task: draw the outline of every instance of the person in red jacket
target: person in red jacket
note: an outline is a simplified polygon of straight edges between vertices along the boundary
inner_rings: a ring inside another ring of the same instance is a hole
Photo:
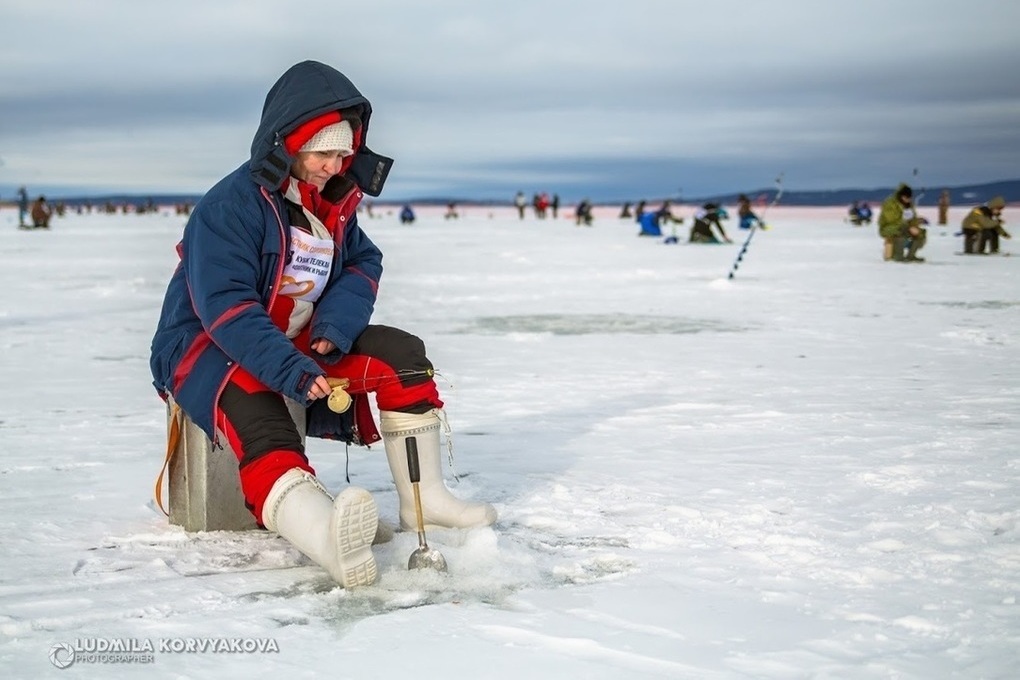
[[[210,189],[193,209],[177,251],[182,259],[170,281],[152,346],[150,364],[157,392],[180,407],[211,438],[225,437],[238,458],[241,489],[257,521],[292,543],[346,587],[371,584],[379,575],[371,548],[377,529],[378,508],[368,491],[351,487],[333,498],[314,474],[285,398],[306,407],[307,435],[369,445],[380,439],[366,396],[374,392],[386,453],[399,497],[401,526],[416,526],[413,488],[409,478],[406,445],[414,438],[420,458],[420,495],[426,524],[462,528],[492,524],[497,517],[492,505],[459,500],[443,485],[439,436],[443,407],[423,341],[401,329],[370,323],[382,270],[382,254],[358,225],[356,210],[365,192],[378,196],[392,160],[373,153],[366,144],[372,106],[343,74],[319,62],[307,61],[293,66],[269,89],[249,160]]]

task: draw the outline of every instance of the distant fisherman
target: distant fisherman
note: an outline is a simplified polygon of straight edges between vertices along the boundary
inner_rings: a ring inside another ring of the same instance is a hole
[[[721,243],[720,239],[713,233],[713,227],[717,230],[722,240],[728,243],[732,242],[725,232],[720,220],[724,218],[725,213],[719,205],[711,202],[705,204],[695,214],[689,237],[689,243]]]
[[[29,212],[29,199],[26,187],[23,186],[19,188],[17,195],[18,197],[19,227],[23,228],[28,226],[26,223],[26,218]]]
[[[1001,214],[1006,202],[1002,196],[997,196],[985,204],[974,207],[966,216],[961,223],[964,239],[964,254],[994,254],[999,252],[999,235],[1007,239],[1012,237],[1004,228]]]
[[[906,262],[923,262],[924,258],[917,256],[917,251],[925,246],[927,230],[922,226],[925,222],[917,213],[914,205],[912,187],[902,182],[894,192],[884,200],[878,219],[879,234],[884,240],[883,259]]]
[[[756,224],[763,229],[765,225],[757,215],[753,212],[750,199],[744,194],[738,195],[738,208],[739,228],[743,230],[749,229]]]

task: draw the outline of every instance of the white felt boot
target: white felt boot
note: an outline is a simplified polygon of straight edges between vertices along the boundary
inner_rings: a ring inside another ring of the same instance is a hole
[[[415,414],[387,411],[380,411],[381,429],[389,465],[399,496],[399,512],[401,527],[406,530],[417,530],[417,524],[413,490],[408,465],[406,443],[408,437],[416,438],[420,472],[419,488],[423,512],[424,523],[428,526],[446,528],[464,528],[492,525],[498,516],[491,504],[462,501],[451,494],[443,482],[441,466],[440,437],[440,419],[435,409],[423,414]]]
[[[315,476],[301,469],[293,468],[282,475],[273,486],[263,507],[263,524],[270,530],[275,531],[308,557],[328,571],[333,578],[345,588],[372,584],[377,580],[378,571],[371,547],[378,526],[378,514],[375,502],[366,490],[350,486],[333,499]]]

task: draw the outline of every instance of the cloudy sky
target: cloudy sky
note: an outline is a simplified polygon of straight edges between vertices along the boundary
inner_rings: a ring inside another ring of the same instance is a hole
[[[197,0],[0,0],[0,55],[0,199],[21,184],[51,192],[201,192],[246,159],[266,91],[283,71],[301,59],[323,60],[347,74],[374,104],[370,146],[397,159],[382,199],[455,195],[470,198],[510,198],[517,190],[558,192],[566,199],[703,195],[768,187],[781,171],[790,190],[883,186],[911,178],[914,167],[930,187],[1020,178],[1020,39],[1020,3],[1001,0],[771,0],[633,0],[605,3],[558,0],[409,0],[331,1]]]

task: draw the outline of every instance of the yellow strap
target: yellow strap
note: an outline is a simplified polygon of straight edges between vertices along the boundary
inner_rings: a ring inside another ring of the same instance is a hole
[[[164,506],[162,498],[163,479],[172,458],[176,451],[180,439],[181,429],[182,412],[179,406],[175,403],[172,407],[171,417],[168,426],[167,450],[164,462],[155,484],[155,499],[159,508],[169,518],[169,512]]]

